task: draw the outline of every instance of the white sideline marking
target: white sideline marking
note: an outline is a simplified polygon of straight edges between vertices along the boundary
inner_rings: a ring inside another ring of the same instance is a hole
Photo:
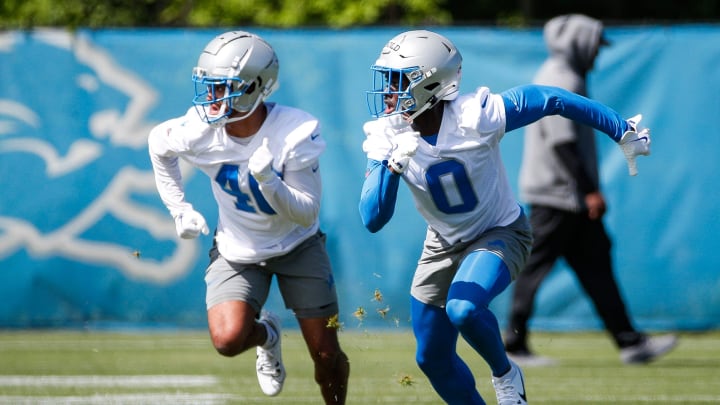
[[[214,376],[194,375],[136,375],[132,376],[114,375],[93,376],[87,375],[64,376],[52,375],[39,376],[25,375],[10,375],[6,376],[0,376],[0,386],[57,386],[61,387],[72,386],[95,387],[185,387],[211,386],[218,383],[218,379]]]
[[[619,403],[628,402],[632,403],[645,402],[652,403],[660,401],[682,404],[699,403],[711,403],[715,404],[720,403],[720,396],[709,394],[679,394],[675,395],[660,394],[656,395],[646,395],[634,396],[630,395],[621,397],[605,396],[598,396],[586,397],[581,400],[574,402],[586,402],[603,401],[615,403]]]
[[[74,396],[59,396],[55,397],[49,396],[38,397],[36,396],[0,396],[0,404],[25,405],[98,405],[102,404],[125,405],[151,404],[156,405],[206,405],[225,404],[229,400],[233,399],[232,395],[214,394],[187,394],[165,393],[154,393],[150,394],[133,394]]]

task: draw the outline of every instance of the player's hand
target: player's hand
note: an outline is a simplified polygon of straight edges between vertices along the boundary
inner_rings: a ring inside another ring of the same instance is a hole
[[[200,233],[207,235],[209,231],[206,221],[200,213],[192,209],[190,209],[180,213],[175,217],[176,231],[179,237],[183,239],[193,239],[199,236]]]
[[[272,169],[272,165],[273,157],[271,152],[268,147],[268,138],[264,138],[262,144],[253,154],[249,160],[248,167],[252,176],[260,183],[264,183],[267,182],[276,176]]]
[[[388,165],[393,172],[397,174],[403,173],[406,169],[410,160],[415,154],[419,145],[419,132],[413,131],[409,131],[405,132],[401,132],[392,138],[393,146],[390,157],[388,160]]]
[[[630,127],[630,129],[624,133],[619,143],[627,161],[628,165],[629,174],[634,177],[638,173],[636,161],[636,157],[640,155],[650,155],[650,146],[651,142],[649,129],[639,127],[639,123],[643,116],[639,114],[627,120]]]
[[[389,125],[389,127],[392,131],[393,135],[399,133],[412,131],[412,123],[407,120],[403,114],[395,114],[386,117],[385,119]]]
[[[584,199],[587,210],[588,218],[592,220],[600,220],[606,211],[606,203],[604,197],[600,191],[595,191],[585,195]]]

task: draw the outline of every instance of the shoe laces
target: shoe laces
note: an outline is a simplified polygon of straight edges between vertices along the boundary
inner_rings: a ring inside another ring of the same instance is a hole
[[[271,351],[266,349],[261,349],[258,354],[258,362],[257,371],[265,375],[276,377],[280,375],[281,373],[279,361],[277,361]]]
[[[514,401],[516,400],[517,394],[514,387],[511,382],[506,380],[507,381],[502,381],[495,386],[498,404],[515,403]]]
[[[519,394],[517,393],[515,385],[513,384],[513,380],[512,376],[507,376],[504,378],[499,378],[494,381],[494,386],[496,393],[497,400],[499,405],[510,404],[518,404],[522,403],[519,399]]]

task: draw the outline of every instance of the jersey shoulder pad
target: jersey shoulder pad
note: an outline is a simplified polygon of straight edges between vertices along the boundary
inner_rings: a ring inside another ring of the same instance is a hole
[[[505,118],[504,103],[501,96],[493,93],[486,87],[479,87],[475,92],[463,95],[452,104],[458,108],[459,120],[459,125],[464,128],[473,130],[481,134],[492,134],[496,133],[503,134],[505,126]]]
[[[167,120],[155,126],[151,131],[148,140],[150,145],[151,151],[160,155],[165,155],[171,151],[177,153],[181,153],[190,150],[197,141],[204,136],[206,132],[213,129],[201,120],[192,107],[185,115]]]
[[[168,155],[172,152],[178,153],[182,143],[174,131],[174,130],[183,119],[183,117],[176,117],[162,122],[151,129],[148,137],[148,141],[150,152],[162,156]]]
[[[320,125],[318,120],[311,114],[296,108],[279,105],[274,105],[271,113],[268,117],[269,122],[268,135],[273,139],[277,139],[276,143],[283,146],[279,152],[279,164],[289,170],[300,170],[310,165],[319,158],[326,148],[326,143],[320,133]]]

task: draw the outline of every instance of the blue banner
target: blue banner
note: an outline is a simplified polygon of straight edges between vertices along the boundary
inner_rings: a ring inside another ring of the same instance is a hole
[[[188,241],[177,239],[173,222],[157,195],[146,145],[148,132],[156,123],[185,113],[194,94],[190,74],[204,45],[221,31],[213,30],[141,30],[0,32],[0,75],[5,78],[0,89],[0,282],[0,327],[205,327],[204,274],[211,237]],[[609,207],[606,223],[613,238],[616,272],[634,321],[644,329],[713,329],[720,326],[719,226],[720,192],[712,173],[717,172],[720,137],[711,118],[720,111],[719,93],[720,26],[614,27],[607,30],[613,45],[602,51],[590,80],[591,97],[610,105],[628,117],[640,112],[653,131],[653,155],[639,160],[639,177],[629,178],[622,154],[614,143],[600,134],[603,186]],[[350,30],[255,30],[273,45],[280,59],[280,88],[270,100],[305,109],[319,118],[329,147],[322,159],[324,194],[321,215],[341,299],[341,320],[346,328],[409,327],[409,286],[426,228],[402,185],[394,220],[378,234],[369,234],[361,224],[357,206],[365,168],[362,125],[369,118],[364,93],[370,85],[370,67],[385,42],[404,28]],[[529,81],[546,56],[540,29],[439,28],[463,53],[463,91],[487,84],[495,93]],[[540,290],[534,325],[536,329],[577,330],[599,328],[601,324],[570,271],[561,262]],[[213,226],[217,212],[206,177],[200,172],[186,167],[187,197]],[[523,130],[505,135],[503,152],[509,176],[516,181],[520,162]],[[502,324],[507,314],[510,294],[508,290],[492,304]],[[268,304],[294,325],[275,288]]]

